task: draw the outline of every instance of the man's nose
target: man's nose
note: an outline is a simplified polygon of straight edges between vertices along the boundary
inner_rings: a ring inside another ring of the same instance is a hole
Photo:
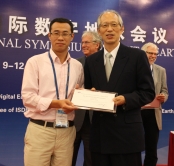
[[[109,24],[107,29],[108,31],[112,31],[113,29],[114,28],[110,25],[112,24]]]

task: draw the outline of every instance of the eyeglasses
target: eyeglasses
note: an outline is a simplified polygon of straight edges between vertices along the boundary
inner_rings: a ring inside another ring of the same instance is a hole
[[[88,43],[93,43],[97,41],[87,42],[89,41],[85,41],[80,43],[82,44],[81,45],[85,44],[86,45],[90,44]]]
[[[49,34],[52,34],[53,37],[57,38],[61,36],[64,38],[68,38],[67,37],[72,35],[73,34],[65,33],[64,33],[53,32]]]
[[[157,56],[158,54],[159,53],[148,52],[146,50],[146,53],[148,53],[148,54]]]
[[[121,24],[119,24],[115,22],[111,22],[111,23],[106,22],[101,24],[100,23],[100,27],[104,28],[108,28],[109,26],[109,25],[113,28],[115,28],[119,26]]]

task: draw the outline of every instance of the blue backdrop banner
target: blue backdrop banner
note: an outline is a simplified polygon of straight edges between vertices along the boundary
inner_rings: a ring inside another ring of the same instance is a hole
[[[26,61],[32,56],[49,50],[50,46],[50,42],[47,35],[49,31],[49,25],[51,20],[57,17],[63,17],[67,18],[73,22],[75,28],[74,30],[75,36],[74,40],[70,43],[69,51],[72,57],[77,58],[83,56],[81,49],[81,36],[83,31],[88,30],[97,31],[97,17],[103,10],[110,9],[118,11],[121,15],[123,19],[125,30],[120,39],[123,44],[133,47],[141,48],[142,45],[147,42],[154,42],[159,48],[159,54],[156,63],[166,68],[169,93],[169,99],[163,106],[162,112],[163,114],[163,129],[160,133],[160,136],[158,146],[159,165],[167,165],[168,154],[169,132],[174,129],[174,108],[173,104],[174,98],[174,79],[173,75],[174,65],[174,8],[174,0],[111,0],[107,1],[103,0],[97,1],[87,0],[89,1],[67,0],[22,0],[24,1],[16,0],[15,1],[9,0],[1,1],[0,10],[0,88],[0,166],[23,166],[23,159],[24,137],[25,131],[28,121],[23,114],[26,110],[22,103],[21,96],[21,88],[23,72]],[[79,154],[77,166],[82,166],[83,159],[82,154]],[[142,157],[144,157],[144,153],[142,153]]]

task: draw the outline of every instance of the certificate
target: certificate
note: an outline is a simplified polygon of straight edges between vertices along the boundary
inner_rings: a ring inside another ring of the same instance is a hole
[[[151,109],[160,108],[160,101],[155,98],[151,103],[144,105],[146,106],[141,107],[141,109]]]
[[[116,106],[114,106],[114,103],[113,98],[118,94],[116,93],[109,92],[97,91],[93,91],[85,89],[81,90],[77,89],[75,89],[72,99],[72,103],[80,109],[93,110],[98,111],[102,111],[107,112],[116,113]]]

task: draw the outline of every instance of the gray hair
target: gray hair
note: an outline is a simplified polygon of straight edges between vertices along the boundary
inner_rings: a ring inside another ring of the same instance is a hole
[[[142,50],[146,52],[148,47],[152,47],[158,50],[159,49],[156,44],[149,42],[145,44],[144,44],[141,49]]]
[[[98,50],[100,50],[102,46],[102,42],[101,38],[97,32],[93,31],[84,31],[82,35],[82,37],[90,35],[92,38],[94,43],[95,42],[99,44],[99,46]]]
[[[118,18],[119,23],[121,27],[123,26],[123,22],[122,18],[118,12],[114,10],[108,10],[110,9],[103,11],[99,16],[97,20],[97,27],[101,26],[100,25],[100,20],[102,15],[109,12],[116,14]]]

